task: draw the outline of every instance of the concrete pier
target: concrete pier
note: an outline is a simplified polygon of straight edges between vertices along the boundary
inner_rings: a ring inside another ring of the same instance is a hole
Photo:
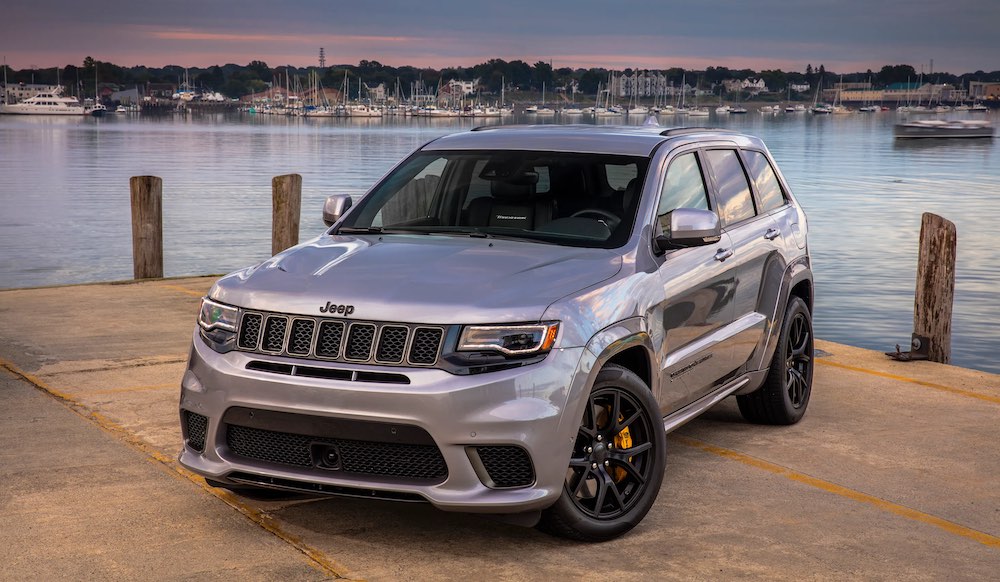
[[[877,352],[817,341],[826,355],[818,360],[810,409],[801,424],[780,428],[751,425],[742,420],[733,401],[724,402],[668,438],[668,466],[659,499],[640,527],[621,539],[598,545],[576,544],[479,516],[439,512],[430,506],[335,498],[253,501],[210,487],[175,463],[181,443],[176,403],[199,300],[214,278],[190,278],[0,291],[0,563],[0,579],[187,579],[306,580],[332,578],[385,580],[716,579],[751,578],[779,579],[996,580],[1000,564],[1000,376],[929,362],[894,362]]]

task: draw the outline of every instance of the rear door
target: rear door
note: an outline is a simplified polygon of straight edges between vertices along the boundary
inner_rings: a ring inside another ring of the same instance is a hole
[[[765,281],[774,280],[775,271],[779,282],[784,268],[782,250],[784,241],[777,223],[769,214],[760,212],[760,203],[756,200],[738,148],[712,148],[704,152],[713,186],[713,192],[724,232],[730,236],[734,253],[733,261],[738,273],[734,296],[735,317],[729,331],[734,351],[733,358],[737,366],[743,366],[761,342],[771,320],[769,313],[774,307],[762,305],[762,291]]]

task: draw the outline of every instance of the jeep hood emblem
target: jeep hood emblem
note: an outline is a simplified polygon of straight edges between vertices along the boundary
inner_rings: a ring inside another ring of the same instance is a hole
[[[338,314],[346,316],[350,316],[354,312],[355,308],[353,305],[339,305],[327,302],[325,306],[322,306],[318,309],[321,313]]]

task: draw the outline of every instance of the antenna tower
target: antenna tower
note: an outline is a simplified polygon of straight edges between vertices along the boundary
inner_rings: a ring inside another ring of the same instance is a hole
[[[325,68],[326,66],[326,62],[325,51],[323,47],[321,47],[319,51],[319,64],[320,68]]]

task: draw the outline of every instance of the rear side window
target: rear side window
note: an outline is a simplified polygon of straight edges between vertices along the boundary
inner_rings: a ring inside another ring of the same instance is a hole
[[[706,154],[717,182],[718,212],[724,227],[755,216],[755,211],[750,186],[736,151],[732,150],[708,150]]]
[[[668,168],[661,193],[659,206],[657,212],[658,217],[662,217],[676,208],[692,208],[709,210],[709,205],[703,175],[696,154],[692,152],[678,156],[673,160]]]
[[[785,197],[775,173],[767,158],[763,153],[754,151],[745,151],[748,170],[755,184],[758,193],[761,206],[761,212],[766,212],[780,207],[785,204]]]

